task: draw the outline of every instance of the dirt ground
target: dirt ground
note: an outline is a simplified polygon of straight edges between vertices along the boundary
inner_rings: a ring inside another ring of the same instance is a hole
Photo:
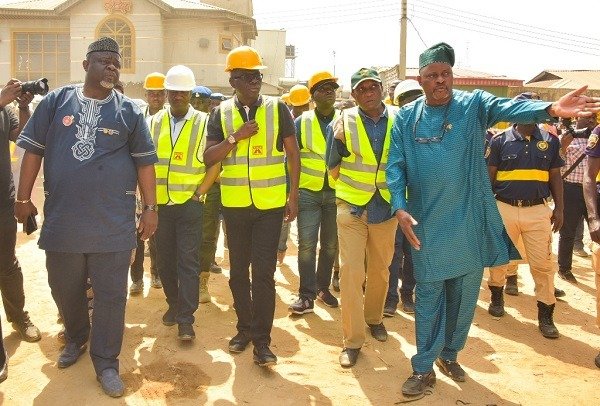
[[[236,318],[228,285],[227,251],[219,243],[218,260],[224,268],[223,274],[210,276],[212,303],[200,305],[196,315],[196,341],[184,346],[176,339],[176,327],[163,327],[161,317],[166,308],[163,292],[149,287],[149,276],[146,270],[146,289],[143,295],[130,298],[127,305],[125,336],[120,361],[127,394],[117,401],[106,397],[97,383],[88,353],[75,365],[63,370],[57,368],[56,361],[62,346],[58,340],[57,312],[48,288],[43,253],[37,247],[38,232],[29,238],[20,232],[17,253],[25,275],[26,308],[43,334],[42,341],[33,344],[22,342],[6,321],[2,310],[4,341],[10,358],[9,379],[0,386],[0,403],[8,405],[116,404],[151,405],[247,404],[296,405],[392,405],[402,401],[401,384],[411,374],[410,357],[415,353],[414,318],[399,311],[394,318],[383,320],[391,336],[382,344],[369,336],[355,367],[342,370],[337,361],[341,343],[340,309],[330,309],[316,303],[315,313],[298,318],[290,317],[287,307],[299,288],[294,227],[285,264],[276,271],[277,298],[272,347],[280,362],[267,371],[253,364],[251,348],[238,355],[228,354],[227,342],[235,333]],[[562,336],[556,340],[545,340],[538,331],[532,280],[526,265],[520,267],[520,296],[507,298],[507,315],[496,321],[487,314],[489,293],[483,282],[475,319],[466,348],[458,356],[468,375],[467,382],[459,385],[439,373],[435,392],[414,403],[449,405],[540,405],[544,404],[581,405],[600,404],[600,371],[592,362],[600,347],[600,335],[595,323],[594,281],[589,259],[574,258],[574,272],[580,283],[574,286],[558,279],[557,286],[567,291],[567,298],[557,304],[554,318]]]

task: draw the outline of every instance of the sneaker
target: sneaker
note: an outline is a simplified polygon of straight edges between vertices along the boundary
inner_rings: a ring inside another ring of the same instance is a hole
[[[210,269],[209,270],[211,273],[220,274],[222,273],[222,268],[214,262],[210,265]]]
[[[300,297],[296,301],[289,306],[289,308],[293,314],[301,315],[303,314],[312,313],[314,308],[314,304],[312,300]]]
[[[151,278],[151,287],[157,289],[162,289],[163,287],[162,282],[159,276],[157,275],[152,275]]]
[[[331,294],[329,290],[325,289],[318,292],[317,296],[317,300],[323,302],[326,306],[331,307],[333,308],[338,307],[339,303],[337,298]]]
[[[375,339],[379,341],[383,342],[387,341],[388,335],[387,331],[383,323],[378,323],[380,324],[368,324],[371,334]]]
[[[135,281],[131,284],[129,291],[130,295],[135,296],[133,295],[138,295],[142,293],[144,289],[144,283],[142,279]]]
[[[339,362],[342,367],[347,368],[351,367],[355,365],[360,352],[360,348],[356,349],[348,348],[344,348],[339,356]]]
[[[574,249],[573,252],[576,256],[583,258],[587,258],[591,255],[583,248],[578,248],[580,249]]]
[[[422,395],[427,387],[434,387],[436,380],[436,376],[433,370],[426,374],[418,374],[413,371],[413,375],[406,380],[402,387],[402,392],[404,395],[413,396]]]
[[[176,319],[176,312],[170,308],[164,313],[164,314],[162,318],[163,325],[168,326],[172,326],[176,324],[177,324]]]
[[[99,376],[97,376],[97,379],[100,383],[104,392],[111,397],[121,397],[124,392],[124,385],[116,369],[112,368],[108,368],[103,370]]]
[[[412,295],[413,294],[405,296],[401,296],[402,310],[404,313],[409,314],[414,314],[415,312],[415,305],[414,300]]]
[[[559,269],[558,274],[558,276],[562,279],[575,284],[578,283],[577,280],[573,274],[571,270],[561,271]]]
[[[383,315],[386,317],[394,317],[395,314],[397,309],[397,303],[390,302],[386,301],[384,307],[383,311]]]
[[[253,359],[255,363],[262,367],[266,367],[274,365],[277,363],[277,357],[270,349],[267,344],[260,344],[262,345],[255,346],[253,350]]]
[[[251,340],[246,334],[242,332],[238,332],[228,343],[228,348],[229,352],[234,353],[240,353],[244,351],[247,346],[251,341]]]
[[[332,277],[332,281],[331,282],[333,290],[337,292],[340,292],[339,276],[339,272],[335,272],[334,270]]]
[[[179,324],[178,327],[178,339],[182,341],[190,341],[194,339],[195,339],[195,333],[192,325],[190,324]]]
[[[459,364],[455,361],[448,360],[441,358],[436,358],[435,364],[439,367],[441,372],[452,379],[457,382],[465,382],[465,372]]]
[[[20,334],[22,339],[27,342],[36,342],[41,340],[41,334],[39,330],[31,321],[29,317],[28,312],[23,312],[23,320],[16,322],[12,322],[12,327]]]

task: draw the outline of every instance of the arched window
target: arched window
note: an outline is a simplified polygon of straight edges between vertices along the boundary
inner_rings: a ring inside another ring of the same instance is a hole
[[[119,45],[121,54],[122,55],[121,72],[128,73],[134,73],[134,41],[135,35],[133,25],[126,19],[122,17],[109,16],[100,23],[97,28],[96,33],[96,38],[105,37],[109,37],[115,39]]]

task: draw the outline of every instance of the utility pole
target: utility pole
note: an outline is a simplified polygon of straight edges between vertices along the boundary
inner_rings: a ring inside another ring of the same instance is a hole
[[[397,74],[399,80],[404,80],[406,77],[406,57],[407,35],[407,0],[401,0],[401,8],[400,31],[400,48],[398,70]]]

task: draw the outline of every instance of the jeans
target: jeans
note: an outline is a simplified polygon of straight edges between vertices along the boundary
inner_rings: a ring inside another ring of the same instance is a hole
[[[576,229],[582,218],[587,218],[587,211],[583,195],[583,188],[581,184],[567,182],[563,182],[564,219],[563,224],[560,230],[558,248],[558,256],[559,272],[565,272],[571,270],[572,266],[572,259]]]
[[[338,247],[336,218],[337,212],[334,190],[325,190],[316,192],[300,188],[299,196],[297,224],[298,228],[298,264],[300,280],[299,295],[304,298],[315,300],[319,291],[328,289],[331,278],[333,266]],[[320,241],[320,247],[317,265],[317,245]]]
[[[410,244],[403,234],[402,229],[398,226],[396,233],[394,255],[389,270],[390,274],[389,285],[387,294],[386,303],[392,303],[397,305],[399,303],[398,286],[399,279],[403,280],[400,290],[400,298],[411,297],[416,283],[414,275],[411,248]]]
[[[17,224],[14,214],[13,206],[0,209],[0,290],[5,311],[8,322],[21,322],[25,319],[24,306],[25,301],[23,283],[23,274],[15,253],[16,242]]]
[[[199,299],[199,270],[200,246],[202,239],[202,225],[203,203],[189,199],[186,203],[171,205],[160,205],[158,213],[158,226],[156,234],[156,241],[158,269],[169,308],[176,312],[176,320],[178,324],[194,324],[194,312],[198,309]]]
[[[202,228],[202,241],[200,251],[200,272],[208,272],[215,259],[215,255],[219,233],[219,229],[221,206],[221,199],[220,184],[215,181],[207,193],[204,205]]]
[[[270,334],[272,329],[275,307],[275,285],[274,276],[276,265],[278,240],[284,213],[284,208],[260,210],[253,207],[243,208],[233,208],[223,207],[224,218],[228,231],[228,241],[230,265],[230,277],[229,284],[233,297],[236,314],[238,319],[237,330],[249,336],[255,345],[265,344],[269,345],[271,340]],[[251,280],[249,274],[250,264],[252,271]]]
[[[287,243],[290,233],[291,223],[283,222],[282,223],[279,236],[278,245],[278,251],[283,252],[287,251]]]

